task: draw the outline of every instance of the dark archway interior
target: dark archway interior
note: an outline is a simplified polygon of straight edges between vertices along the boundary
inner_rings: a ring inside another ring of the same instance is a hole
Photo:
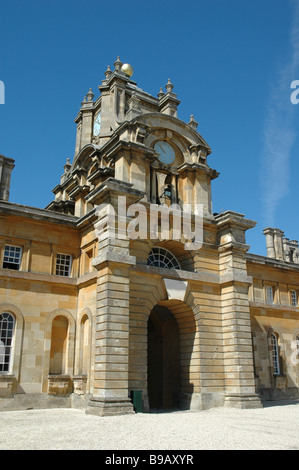
[[[178,409],[180,405],[180,359],[179,330],[177,322],[174,316],[168,308],[157,304],[152,311],[148,323],[148,386],[149,406],[151,410],[155,409],[160,410]]]

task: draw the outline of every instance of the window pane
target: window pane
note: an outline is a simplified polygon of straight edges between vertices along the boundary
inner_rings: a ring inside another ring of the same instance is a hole
[[[294,290],[292,290],[291,293],[291,305],[293,306],[297,306],[297,292]]]
[[[21,261],[22,251],[21,247],[6,245],[4,251],[3,268],[10,269],[19,270],[20,268]]]
[[[275,334],[272,334],[271,337],[272,354],[272,358],[273,364],[274,375],[279,375],[280,373],[279,360],[279,356],[278,343],[277,338]]]
[[[12,348],[12,340],[14,328],[14,318],[11,314],[5,313],[0,315],[0,372],[8,372],[10,367]]]
[[[159,247],[154,247],[151,251],[147,261],[147,265],[165,268],[174,269],[181,269],[180,265],[178,261],[174,255],[169,251],[163,248]]]
[[[273,304],[273,288],[269,286],[267,286],[266,289],[266,302],[269,304]]]
[[[56,263],[56,275],[66,276],[70,276],[71,270],[71,263],[72,259],[71,255],[59,254],[57,254]]]

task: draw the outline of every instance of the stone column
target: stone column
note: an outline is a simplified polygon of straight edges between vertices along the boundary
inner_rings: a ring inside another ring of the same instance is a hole
[[[94,261],[94,265],[98,269],[97,288],[97,312],[95,330],[94,386],[93,396],[90,401],[86,413],[95,414],[100,416],[125,414],[134,412],[132,404],[129,398],[128,383],[129,343],[129,270],[132,262],[129,258],[121,263],[110,260],[108,255],[106,261],[99,259]]]
[[[93,125],[93,101],[94,95],[90,89],[86,96],[81,104],[80,115],[81,119],[77,121],[78,140],[80,138],[80,144],[77,140],[76,145],[76,151],[78,151],[88,144],[92,143]]]
[[[95,336],[94,379],[93,396],[90,401],[86,413],[102,416],[135,413],[129,396],[128,382],[129,364],[129,309],[130,279],[129,274],[131,266],[136,263],[135,257],[130,255],[129,245],[130,241],[126,231],[126,214],[123,214],[131,203],[136,202],[145,194],[132,189],[130,184],[119,182],[111,178],[104,183],[100,192],[101,196],[97,203],[106,202],[105,209],[98,212],[98,218],[95,227],[99,242],[99,254],[93,261],[93,265],[97,270],[97,312],[94,332]],[[126,195],[126,205],[121,206],[118,199],[119,194]]]
[[[184,198],[184,202],[192,205],[192,210],[197,214],[197,208],[201,205],[203,208],[203,212],[205,216],[210,217],[212,210],[211,185],[211,180],[217,178],[219,174],[214,170],[203,164],[191,163],[184,163],[177,169],[184,177],[183,188]]]
[[[261,402],[255,390],[250,314],[248,294],[248,288],[252,280],[247,274],[246,260],[245,255],[248,249],[245,243],[245,230],[253,227],[256,223],[243,219],[244,215],[228,212],[216,217],[219,228],[219,258],[221,293],[224,368],[225,378],[225,406],[244,408],[252,408],[261,407]]]

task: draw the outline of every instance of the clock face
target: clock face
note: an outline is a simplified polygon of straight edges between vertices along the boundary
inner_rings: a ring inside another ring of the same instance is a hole
[[[163,163],[168,164],[168,165],[173,163],[175,159],[175,152],[172,146],[165,141],[158,141],[154,146],[155,151],[159,154],[159,158]]]
[[[99,113],[96,117],[94,123],[94,135],[97,136],[98,136],[100,132],[101,122],[101,114]]]

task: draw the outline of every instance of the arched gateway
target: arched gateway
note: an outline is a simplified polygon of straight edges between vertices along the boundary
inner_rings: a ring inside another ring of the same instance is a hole
[[[189,408],[192,392],[199,392],[199,378],[192,375],[192,368],[199,370],[199,359],[195,345],[196,325],[193,313],[190,308],[183,301],[160,301],[152,310],[148,320],[147,337],[147,386],[149,409],[170,409]]]

